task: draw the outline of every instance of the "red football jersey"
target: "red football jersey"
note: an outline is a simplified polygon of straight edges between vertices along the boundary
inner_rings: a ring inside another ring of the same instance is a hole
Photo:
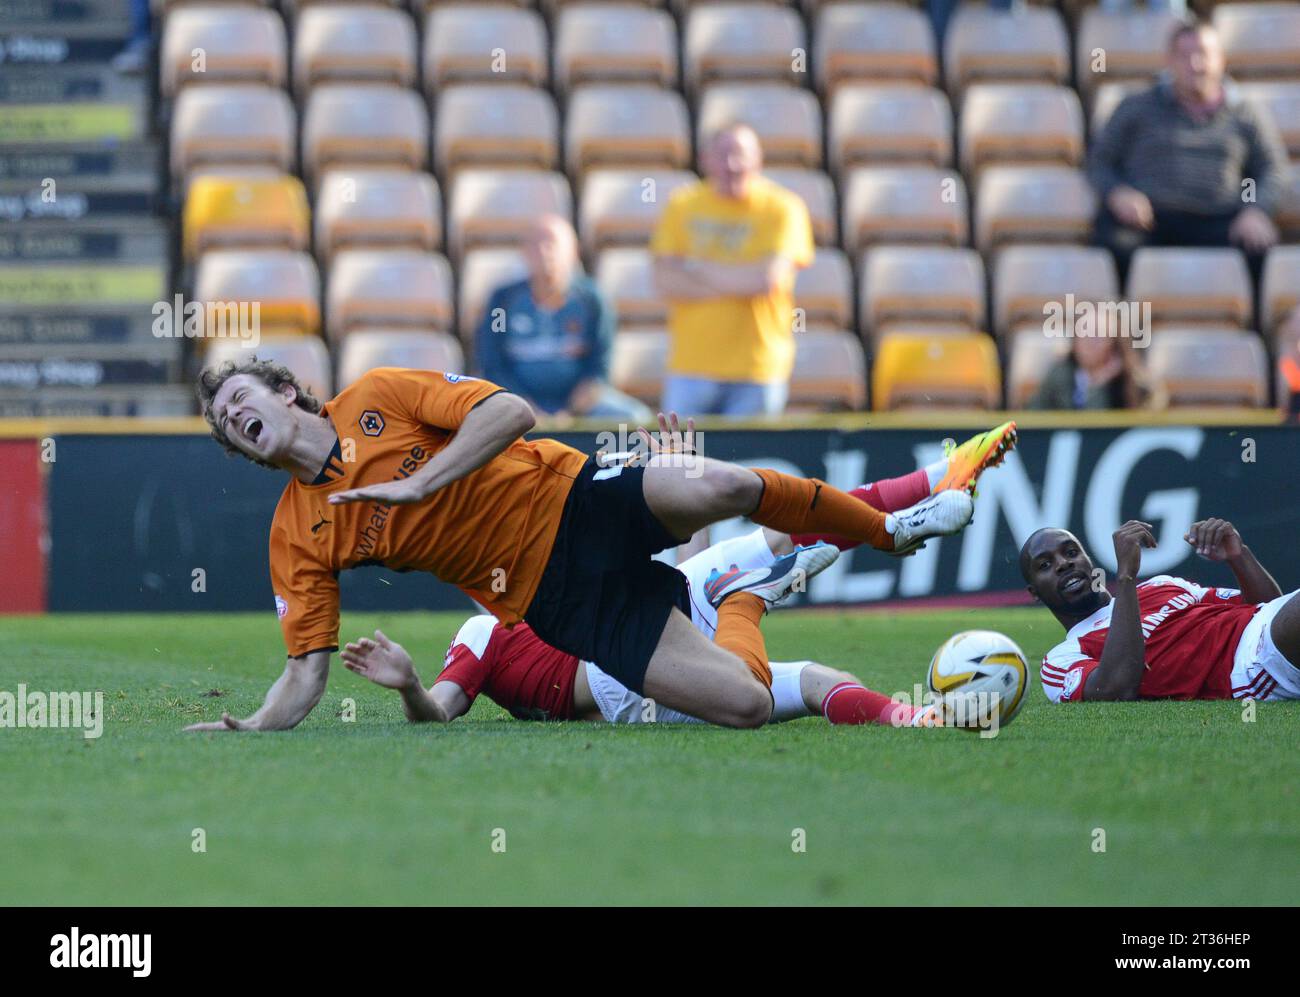
[[[1232,678],[1235,653],[1242,633],[1259,607],[1243,602],[1239,589],[1208,589],[1181,578],[1160,574],[1136,586],[1144,641],[1146,669],[1139,687],[1140,699],[1225,699],[1234,697]],[[1052,648],[1043,659],[1040,675],[1044,691],[1053,703],[1084,700],[1084,687],[1090,673],[1097,667],[1109,631],[1114,599],[1068,631],[1066,640]]]
[[[546,644],[523,622],[508,630],[490,615],[472,617],[459,630],[448,649],[443,670],[435,681],[454,681],[472,701],[481,693],[507,710],[519,720],[573,720],[573,690],[579,659]]]

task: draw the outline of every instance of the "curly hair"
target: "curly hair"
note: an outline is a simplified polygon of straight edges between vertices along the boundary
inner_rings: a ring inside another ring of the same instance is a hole
[[[244,457],[259,465],[275,469],[275,465],[246,453],[235,445],[221,429],[212,410],[212,401],[222,386],[230,377],[242,374],[252,375],[276,392],[285,385],[291,385],[296,391],[295,405],[312,414],[319,414],[322,403],[310,393],[287,367],[270,360],[259,360],[255,355],[242,362],[226,361],[214,367],[205,369],[199,374],[196,391],[201,412],[211,428],[211,435],[228,453]]]

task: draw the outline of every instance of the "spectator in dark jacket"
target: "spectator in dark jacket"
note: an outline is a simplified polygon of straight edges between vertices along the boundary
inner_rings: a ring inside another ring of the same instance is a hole
[[[1073,336],[1069,354],[1054,364],[1047,372],[1029,406],[1034,409],[1078,410],[1084,409],[1097,410],[1135,408],[1145,403],[1146,393],[1135,350],[1125,337],[1087,335]]]

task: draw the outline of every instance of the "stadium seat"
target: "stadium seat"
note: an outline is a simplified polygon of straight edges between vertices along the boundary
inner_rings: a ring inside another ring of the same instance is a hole
[[[1041,328],[1024,328],[1012,334],[1009,339],[1007,371],[1007,407],[1013,409],[1027,408],[1051,366],[1069,352],[1069,340],[1046,336]]]
[[[336,342],[357,326],[413,327],[446,332],[452,328],[453,298],[451,269],[444,255],[419,250],[367,249],[350,249],[337,252],[330,262],[326,296],[326,328],[329,339]]]
[[[417,49],[415,27],[405,10],[380,7],[311,5],[298,14],[294,37],[294,87],[300,98],[319,82],[355,82],[378,83],[407,87],[414,85],[417,77]]]
[[[1262,340],[1256,334],[1228,328],[1165,328],[1152,337],[1147,359],[1147,370],[1153,390],[1153,406],[1158,407],[1263,406],[1268,404],[1268,359]]]
[[[613,245],[647,245],[664,206],[675,189],[696,182],[696,174],[685,170],[614,170],[602,169],[589,172],[584,183],[578,218],[578,229],[584,254],[591,260],[600,250]]]
[[[1227,60],[1228,72],[1235,78],[1300,78],[1300,6],[1291,2],[1266,2],[1258,3],[1220,4],[1214,8],[1213,23],[1220,35]]]
[[[982,171],[975,199],[975,246],[985,252],[1008,242],[1087,242],[1090,236],[1096,208],[1095,195],[1082,171],[1069,167],[1053,165],[1027,166],[1006,166],[994,165]]]
[[[315,245],[317,256],[323,260],[339,249],[362,246],[435,250],[441,242],[442,226],[438,186],[432,175],[394,169],[343,169],[329,171],[322,176],[316,205],[315,226]]]
[[[853,279],[852,268],[845,253],[837,248],[824,247],[818,249],[811,265],[797,272],[794,291],[795,307],[802,312],[806,329],[828,328],[840,331],[853,328]]]
[[[554,78],[557,91],[562,93],[581,83],[598,81],[643,82],[662,87],[675,87],[678,69],[677,31],[672,16],[665,11],[645,6],[582,3],[562,6],[556,23],[554,46]]]
[[[660,405],[669,349],[669,335],[664,329],[630,329],[621,331],[614,337],[610,362],[610,380],[615,387],[652,406]]]
[[[985,166],[994,163],[1052,162],[1075,166],[1082,162],[1084,151],[1084,126],[1082,109],[1075,91],[1067,87],[1042,84],[978,83],[967,88],[959,121],[961,169],[969,177],[975,178]]]
[[[527,276],[527,264],[522,251],[516,248],[491,247],[472,249],[466,252],[459,268],[457,302],[458,307],[457,328],[462,344],[472,344],[474,333],[483,315],[483,311],[492,293],[499,287]]]
[[[996,349],[990,336],[980,333],[925,334],[890,332],[878,344],[872,371],[872,408],[877,411],[910,408],[946,408],[959,407],[989,409],[998,408],[1001,403],[1001,377]]]
[[[683,50],[685,83],[688,91],[695,91],[712,80],[767,79],[798,83],[802,75],[794,68],[795,50],[806,50],[803,22],[795,12],[787,7],[764,4],[711,3],[692,7],[686,15]]]
[[[429,118],[424,102],[417,93],[403,88],[381,85],[322,84],[314,88],[307,100],[302,131],[304,176],[310,178],[327,168],[338,166],[401,166],[412,170],[425,169],[428,160]]]
[[[197,265],[193,295],[199,302],[258,302],[260,329],[266,333],[318,334],[321,326],[319,274],[314,260],[306,252],[271,249],[257,250],[214,250],[203,254]]]
[[[813,92],[784,84],[746,84],[713,84],[706,89],[699,103],[696,147],[701,154],[709,137],[716,131],[734,122],[743,122],[751,126],[758,135],[766,164],[817,167],[822,166],[822,111]]]
[[[1109,251],[1098,247],[1013,245],[1000,249],[993,267],[993,329],[1001,337],[1023,323],[1032,323],[1041,330],[1045,319],[1044,304],[1057,301],[1063,308],[1069,294],[1078,302],[1117,301],[1120,293],[1115,262]]]
[[[946,89],[956,98],[971,82],[982,81],[1036,80],[1053,83],[1065,83],[1070,71],[1070,58],[1066,28],[1061,16],[1055,8],[1026,7],[1013,13],[998,11],[984,5],[970,4],[959,7],[949,23],[944,43],[944,66]]]
[[[574,89],[569,98],[565,130],[565,166],[572,177],[579,178],[590,168],[604,166],[635,166],[681,168],[688,166],[691,158],[689,119],[685,101],[678,92],[651,86],[587,84]]]
[[[828,149],[831,171],[842,177],[846,170],[859,165],[890,165],[919,164],[938,167],[949,167],[953,161],[952,110],[946,95],[937,89],[914,86],[849,83],[837,89],[831,101],[828,117]]]
[[[1090,134],[1094,139],[1100,135],[1111,115],[1125,97],[1142,89],[1144,84],[1136,81],[1102,82],[1093,93],[1092,108],[1089,123]]]
[[[654,284],[652,255],[648,249],[629,247],[613,247],[600,252],[595,268],[595,281],[615,311],[619,329],[640,326],[664,326],[668,313],[667,302],[659,296]]]
[[[545,87],[549,78],[546,26],[535,10],[487,4],[452,4],[432,7],[425,26],[423,56],[424,87],[430,95],[439,87],[455,82],[499,83],[514,82]]]
[[[1106,12],[1094,5],[1082,10],[1076,40],[1075,54],[1076,76],[1080,92],[1086,99],[1095,97],[1099,88],[1111,83],[1150,80],[1164,70],[1167,58],[1168,43],[1172,30],[1180,21],[1180,16],[1168,10],[1135,9],[1124,12]]]
[[[886,0],[886,2],[828,4],[817,11],[814,21],[813,67],[817,88],[829,98],[845,81],[898,82],[931,86],[938,80],[938,65],[933,29],[924,13],[909,6]]]
[[[1249,327],[1252,314],[1252,284],[1243,253],[1235,248],[1183,248],[1143,247],[1133,254],[1124,295],[1129,301],[1150,302],[1152,319],[1155,324],[1194,323],[1226,324]]]
[[[501,170],[468,168],[459,172],[452,184],[448,205],[449,251],[454,260],[459,260],[466,250],[485,245],[517,242],[535,218],[545,214],[557,214],[567,219],[572,217],[572,198],[568,182],[562,174],[547,171]]]
[[[204,368],[214,368],[227,361],[239,363],[255,355],[258,359],[274,361],[287,367],[313,396],[322,402],[330,399],[333,395],[329,349],[318,336],[263,336],[254,351],[236,341],[230,340],[215,340],[204,355]]]
[[[273,180],[202,177],[190,186],[183,210],[183,242],[185,258],[191,261],[207,250],[215,248],[261,248],[272,247],[299,250],[307,249],[310,238],[310,213],[304,187],[296,177],[283,176]]]
[[[1300,80],[1286,81],[1255,81],[1239,84],[1240,91],[1246,99],[1263,108],[1277,129],[1291,157],[1300,157]]]
[[[862,256],[860,272],[860,322],[864,335],[873,339],[900,323],[915,327],[920,323],[961,327],[974,332],[985,328],[985,273],[982,258],[973,249],[941,246],[899,246],[881,245],[868,249]]]
[[[558,117],[553,98],[547,91],[523,85],[483,85],[467,84],[447,87],[439,92],[434,115],[434,167],[448,182],[455,171],[465,166],[506,165],[550,170],[558,165],[559,149]]]
[[[826,173],[821,170],[779,166],[764,169],[764,175],[776,183],[794,192],[803,200],[809,212],[815,241],[818,246],[837,245],[839,213],[834,184]]]
[[[1262,331],[1270,337],[1294,309],[1300,306],[1300,246],[1292,245],[1273,246],[1266,258],[1261,278],[1260,297]]]
[[[964,245],[969,238],[966,189],[961,177],[951,171],[920,167],[860,167],[850,171],[842,205],[842,236],[845,249],[853,253],[871,244],[894,242],[924,242]]]
[[[338,386],[341,391],[366,372],[379,367],[397,367],[410,369],[459,373],[466,369],[463,351],[459,342],[447,333],[382,328],[360,328],[350,332],[341,344],[338,368]]]
[[[247,84],[190,84],[178,95],[173,111],[170,130],[170,167],[173,178],[180,180],[194,167],[206,164],[258,164],[272,166],[286,172],[292,171],[296,160],[296,120],[293,107],[287,95],[281,90],[266,86]]]
[[[233,164],[211,163],[196,166],[186,172],[180,188],[182,200],[187,197],[190,189],[195,181],[203,177],[211,177],[230,180],[276,180],[286,175],[282,168],[266,164]]]
[[[865,407],[867,366],[862,344],[852,333],[846,331],[809,329],[795,335],[796,357],[790,383],[788,408],[793,411],[807,410],[818,411],[859,410]]]
[[[286,78],[286,42],[283,22],[275,10],[238,6],[203,4],[178,8],[167,13],[162,34],[159,69],[159,81],[162,97],[173,97],[184,86],[192,82],[209,84],[243,82],[282,88]]]

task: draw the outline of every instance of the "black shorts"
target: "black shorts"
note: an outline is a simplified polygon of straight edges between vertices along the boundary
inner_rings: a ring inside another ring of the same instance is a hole
[[[674,537],[652,514],[643,497],[644,467],[600,467],[593,456],[587,461],[569,492],[552,551],[535,595],[523,619],[547,644],[596,664],[636,693],[642,693],[645,672],[672,610],[677,607],[689,615],[689,595],[685,577],[673,567],[651,559],[652,555],[686,541]]]

